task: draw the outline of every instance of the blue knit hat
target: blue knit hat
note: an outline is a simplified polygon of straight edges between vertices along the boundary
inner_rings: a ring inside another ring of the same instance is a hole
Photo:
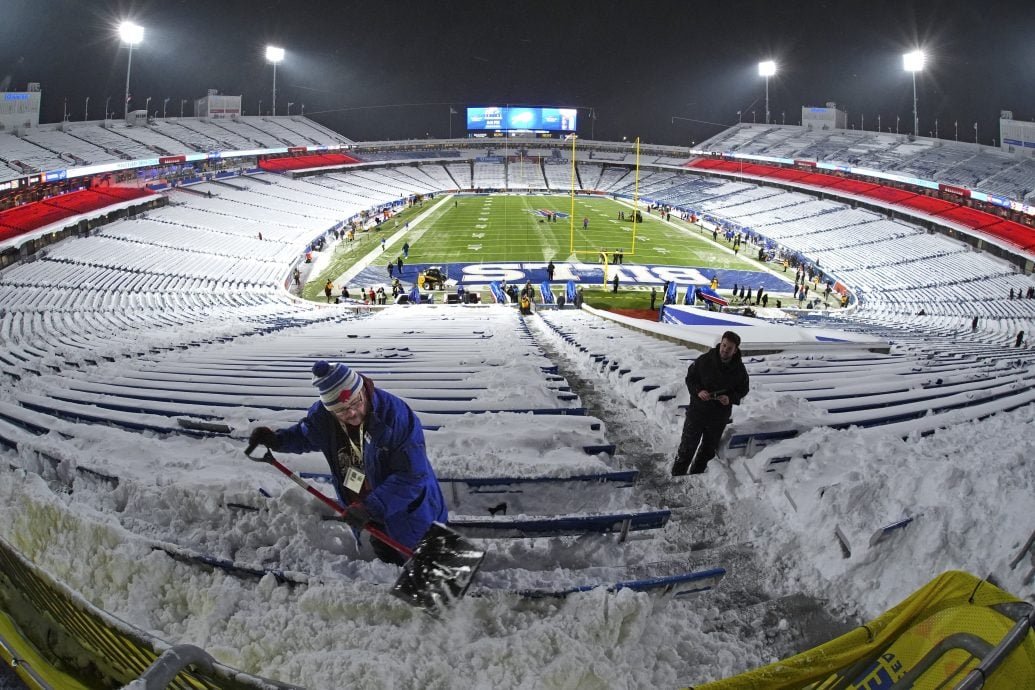
[[[339,363],[331,364],[323,360],[315,361],[312,370],[313,378],[312,383],[319,390],[321,400],[325,408],[332,410],[338,406],[346,404],[351,398],[362,386],[362,379],[357,373],[344,364]]]

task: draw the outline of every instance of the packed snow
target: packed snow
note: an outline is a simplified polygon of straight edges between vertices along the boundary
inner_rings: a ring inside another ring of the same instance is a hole
[[[417,313],[425,325],[439,318],[452,333],[480,331],[491,344],[492,358],[470,357],[480,371],[464,383],[502,410],[545,406],[551,390],[534,374],[541,350],[577,388],[578,400],[603,425],[593,430],[583,417],[506,412],[461,415],[437,413],[433,401],[410,400],[426,425],[442,425],[427,432],[429,454],[440,477],[567,476],[623,468],[640,469],[638,485],[609,492],[587,486],[586,495],[548,489],[513,505],[526,514],[672,508],[673,517],[664,529],[636,534],[622,544],[616,535],[478,541],[489,553],[470,594],[436,617],[409,606],[388,593],[400,569],[380,562],[317,502],[270,467],[250,462],[242,453],[250,426],[290,424],[314,397],[303,369],[290,380],[294,409],[260,414],[253,407],[218,408],[233,434],[206,438],[132,431],[93,424],[59,423],[45,436],[29,436],[6,424],[3,430],[21,439],[22,451],[0,454],[0,536],[91,603],[168,642],[200,645],[226,665],[309,688],[489,687],[630,688],[690,685],[748,670],[822,641],[766,604],[800,593],[821,603],[831,618],[848,626],[876,616],[946,569],[994,576],[1005,590],[1029,600],[1035,598],[1030,556],[1013,569],[1009,565],[1034,529],[1035,410],[1030,406],[957,425],[928,436],[876,429],[813,429],[752,456],[714,460],[705,475],[674,479],[668,475],[688,396],[681,380],[696,351],[648,337],[613,338],[624,327],[563,312],[551,314],[580,344],[635,361],[641,375],[667,380],[675,399],[664,402],[585,356],[534,317],[526,320],[531,346],[507,307],[395,306],[371,317],[299,327],[251,341],[206,345],[199,349],[213,359],[295,351],[294,363],[328,351],[328,336],[351,329],[375,329],[401,348]],[[729,574],[713,591],[682,597],[599,589],[562,598],[530,599],[513,592],[551,582],[606,582],[629,567],[657,563],[695,569],[726,567]],[[755,386],[734,419],[797,417],[815,413],[796,396]],[[173,559],[155,544],[291,573],[295,582],[243,577]],[[128,362],[100,363],[94,378],[190,365],[195,349]],[[49,373],[4,386],[2,400],[56,390],[79,374]],[[321,455],[278,456],[298,471],[325,471]],[[579,447],[617,443],[616,455],[581,453]],[[879,528],[907,518],[913,521],[875,541]],[[773,457],[789,458],[778,473],[764,471]],[[117,486],[76,467],[119,477]],[[374,375],[389,391],[404,384]],[[195,398],[208,391],[182,384]],[[186,329],[181,341],[204,338]],[[56,466],[33,451],[62,459]]]

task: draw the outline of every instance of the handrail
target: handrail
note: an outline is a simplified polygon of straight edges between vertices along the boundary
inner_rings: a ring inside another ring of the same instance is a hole
[[[1025,602],[1017,602],[1011,608],[1026,609],[1026,613],[1019,617],[1016,623],[990,652],[983,658],[982,662],[967,675],[953,690],[976,690],[983,687],[986,680],[1021,642],[1035,626],[1035,607]]]
[[[139,678],[126,685],[123,690],[164,690],[182,670],[191,665],[197,666],[206,673],[211,673],[215,659],[201,648],[191,644],[180,644],[172,647],[163,652],[143,673]]]

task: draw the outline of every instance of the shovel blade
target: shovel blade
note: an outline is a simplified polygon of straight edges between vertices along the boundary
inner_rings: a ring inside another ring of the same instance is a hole
[[[485,552],[476,548],[472,542],[440,523],[435,522],[417,545],[392,589],[394,595],[413,605],[432,611],[445,608],[465,594],[484,558]]]

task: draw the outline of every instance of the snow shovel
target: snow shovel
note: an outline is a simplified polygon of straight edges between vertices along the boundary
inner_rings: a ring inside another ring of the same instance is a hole
[[[441,523],[434,522],[414,549],[410,549],[375,527],[367,525],[363,529],[407,558],[403,570],[392,589],[392,594],[415,606],[431,611],[442,609],[464,595],[481,565],[485,552],[476,548],[471,542]],[[245,455],[254,461],[270,464],[312,495],[343,516],[347,512],[341,505],[312,486],[275,458],[268,448],[262,457],[250,455],[256,447],[252,445],[245,450]]]

